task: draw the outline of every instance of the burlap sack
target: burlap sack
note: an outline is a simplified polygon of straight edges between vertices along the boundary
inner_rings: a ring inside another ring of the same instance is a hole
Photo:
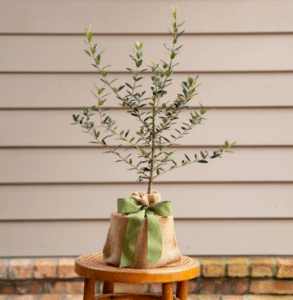
[[[161,267],[169,263],[175,262],[180,260],[181,256],[177,246],[174,228],[174,223],[173,216],[164,217],[156,216],[158,218],[162,232],[162,256],[156,264],[153,264],[148,261],[147,238],[147,220],[144,219],[139,231],[136,242],[136,251],[134,260],[134,264],[128,267],[141,269],[150,268],[156,268]],[[104,246],[103,253],[104,261],[108,264],[119,267],[120,262],[121,252],[124,236],[126,229],[128,218],[128,214],[120,214],[115,211],[111,213],[109,232]],[[152,191],[151,196],[143,192],[137,193],[133,193],[131,197],[132,198],[140,202],[144,205],[149,205],[157,203],[160,199],[160,195],[156,191]]]

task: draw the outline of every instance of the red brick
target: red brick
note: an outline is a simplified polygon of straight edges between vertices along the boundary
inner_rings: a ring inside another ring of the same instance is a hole
[[[17,294],[30,294],[29,291],[29,283],[27,282],[20,282],[16,284],[16,289],[15,287]]]
[[[275,272],[275,264],[273,259],[271,258],[250,258],[251,266],[251,276],[254,277],[273,277]]]
[[[230,277],[245,277],[249,276],[249,262],[247,258],[239,257],[235,257],[237,258],[228,258],[226,259],[227,265],[227,275]]]
[[[76,294],[83,293],[84,287],[84,282],[74,281],[72,282],[57,282],[51,286],[50,291],[50,293],[61,294],[69,293],[72,294]]]
[[[278,267],[278,271],[277,272],[276,277],[281,278],[293,278],[293,258],[276,258],[277,263]]]
[[[5,295],[0,295],[0,300],[7,300],[9,298]]]
[[[56,276],[56,272],[55,259],[36,259],[34,266],[34,277],[39,279],[48,278],[55,278]]]
[[[187,300],[198,300],[197,295],[189,294],[188,293]]]
[[[197,300],[221,300],[221,297],[217,295],[197,295]]]
[[[293,300],[293,296],[280,296],[264,295],[246,295],[246,299],[249,300]]]
[[[75,278],[80,277],[75,273],[74,269],[75,263],[75,259],[60,259],[57,266],[58,272],[58,278]]]
[[[7,278],[6,271],[6,267],[5,260],[0,260],[0,279],[5,279]]]
[[[31,264],[30,260],[26,260],[24,259],[22,260],[12,260],[10,261],[9,270],[9,275],[10,279],[27,279],[31,278]]]
[[[79,294],[83,293],[84,289],[84,282],[74,281],[76,282],[67,282],[67,293],[74,294]]]
[[[157,294],[162,293],[162,284],[160,283],[152,283],[150,287],[150,293],[152,293]],[[197,289],[197,283],[195,281],[191,280],[189,281],[188,282],[188,294],[195,293]],[[175,294],[176,290],[177,284],[175,283],[173,283],[172,286],[173,291]]]
[[[213,281],[204,281],[200,282],[200,293],[203,294],[212,294],[216,292],[216,283]]]
[[[235,283],[235,293],[238,295],[244,294],[248,292],[248,282],[245,280],[237,280]]]
[[[12,299],[15,300],[35,300],[35,297],[32,295],[22,295],[20,296],[16,296]]]
[[[293,281],[279,280],[281,281],[273,280],[267,280],[259,281],[255,280],[251,282],[250,287],[250,292],[254,294],[293,294]]]
[[[68,294],[67,296],[66,294],[66,300],[83,300],[83,296],[81,293],[80,295],[76,294],[77,295],[72,294]]]
[[[62,296],[59,294],[45,294],[41,296],[39,300],[60,300]]]
[[[243,300],[243,297],[238,295],[222,295],[222,299],[220,300]]]
[[[57,294],[62,294],[67,292],[67,282],[57,282],[53,284],[50,289],[50,293]]]
[[[202,266],[202,276],[207,277],[224,277],[225,275],[225,267],[226,267],[223,259],[213,258],[205,258],[201,260]]]
[[[114,285],[114,292],[117,293],[146,293],[148,289],[148,284],[146,283],[129,283],[115,282]],[[100,291],[104,290],[103,289],[103,284],[101,281],[100,286]]]
[[[232,294],[234,289],[234,281],[232,280],[219,280],[215,281],[217,287],[216,289],[216,293],[221,294]]]
[[[37,282],[32,282],[31,284],[30,282],[29,289],[30,294],[39,294],[43,292],[43,287],[41,283]]]
[[[7,295],[14,294],[15,290],[15,288],[13,284],[6,282],[8,283],[4,282],[1,282],[0,288],[0,292],[3,294]]]
[[[15,287],[18,294],[38,294],[42,292],[43,292],[43,288],[42,283],[31,281],[20,281],[15,283],[16,287]]]

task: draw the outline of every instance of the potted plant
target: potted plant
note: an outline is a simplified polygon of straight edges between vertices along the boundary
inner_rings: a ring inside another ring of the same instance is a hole
[[[197,75],[195,78],[189,77],[181,84],[182,91],[171,100],[168,96],[167,88],[172,82],[172,75],[177,64],[176,60],[178,52],[182,45],[178,46],[178,40],[185,30],[179,30],[184,23],[177,23],[178,7],[173,7],[170,35],[172,39],[172,45],[163,44],[169,52],[168,61],[162,60],[158,63],[152,60],[146,69],[143,65],[143,43],[138,42],[134,43],[134,54],[129,56],[133,62],[133,67],[127,68],[131,76],[132,81],[120,86],[114,85],[117,78],[109,79],[108,65],[101,66],[103,52],[98,52],[98,43],[92,44],[93,37],[90,27],[85,27],[87,54],[93,61],[93,65],[101,75],[102,85],[95,85],[96,90],[94,94],[97,100],[97,104],[88,108],[82,108],[80,115],[73,115],[74,124],[78,124],[92,136],[96,143],[107,149],[106,153],[112,153],[118,157],[117,162],[123,162],[130,166],[130,170],[134,170],[138,175],[138,181],[147,183],[147,192],[133,193],[129,199],[118,199],[118,213],[111,217],[111,225],[104,249],[104,255],[110,257],[107,262],[122,267],[126,266],[139,267],[161,266],[169,262],[180,259],[175,237],[171,234],[171,243],[175,246],[168,260],[162,260],[162,253],[164,253],[164,236],[171,233],[163,232],[169,229],[174,232],[173,225],[172,209],[168,201],[160,202],[160,195],[152,189],[154,180],[165,173],[194,163],[208,163],[208,160],[221,157],[224,152],[233,152],[229,150],[235,143],[224,142],[224,146],[210,153],[206,151],[201,151],[192,158],[185,154],[180,163],[173,158],[175,151],[170,148],[176,146],[179,139],[184,137],[197,125],[202,123],[207,110],[202,105],[199,111],[190,112],[190,118],[177,127],[180,113],[191,108],[187,105],[197,94]],[[107,98],[111,93],[118,99],[120,105],[134,118],[140,122],[140,126],[136,129],[120,129],[108,113],[109,108],[105,105]],[[151,97],[147,96],[142,84],[144,78],[143,76],[147,71],[151,73]],[[123,142],[116,147],[109,146],[108,141],[114,138]],[[100,124],[95,124],[91,117],[96,114],[100,117]],[[126,150],[133,150],[128,154],[124,154],[120,151],[125,147],[122,143],[127,144]],[[143,228],[145,216],[147,220],[147,228]],[[164,226],[160,220],[170,220]],[[115,237],[122,235],[118,243]],[[123,219],[127,222],[122,227]],[[138,244],[143,246],[138,250]],[[113,254],[115,258],[113,263]]]

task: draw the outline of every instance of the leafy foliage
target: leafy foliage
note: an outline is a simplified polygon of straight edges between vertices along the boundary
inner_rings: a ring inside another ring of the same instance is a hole
[[[193,128],[204,120],[203,116],[208,110],[201,106],[200,112],[191,112],[189,120],[183,122],[179,129],[174,128],[180,113],[190,108],[187,104],[197,95],[196,89],[198,76],[194,78],[188,77],[181,85],[182,89],[181,93],[177,95],[172,103],[162,101],[167,93],[166,87],[172,84],[172,76],[175,65],[174,61],[182,45],[177,46],[178,39],[185,32],[178,29],[185,23],[177,24],[178,8],[173,7],[173,12],[172,30],[169,30],[172,40],[172,46],[164,44],[165,48],[169,51],[169,63],[162,60],[158,64],[151,60],[151,65],[146,69],[142,69],[143,59],[143,43],[138,42],[134,43],[134,54],[130,56],[134,63],[133,68],[126,68],[132,76],[133,81],[124,85],[117,87],[112,84],[119,78],[108,80],[109,72],[105,70],[110,66],[100,67],[103,51],[98,53],[98,44],[92,45],[93,36],[90,28],[86,26],[85,31],[87,39],[85,43],[87,47],[86,54],[93,59],[93,66],[100,72],[102,85],[99,87],[95,85],[96,90],[94,94],[97,100],[97,105],[88,108],[84,107],[79,115],[73,115],[74,124],[78,124],[94,137],[94,141],[107,149],[106,153],[113,153],[119,158],[116,162],[124,162],[137,172],[139,182],[148,182],[148,193],[150,193],[154,179],[171,170],[195,163],[208,163],[208,159],[220,158],[223,152],[233,152],[229,150],[235,143],[230,144],[226,140],[224,146],[210,154],[206,151],[201,151],[199,158],[196,153],[192,159],[185,154],[180,164],[171,157],[176,151],[169,151],[171,147],[176,145],[177,140],[188,134]],[[140,121],[141,125],[134,137],[129,130],[120,130],[115,122],[107,112],[109,108],[104,105],[109,94],[105,90],[110,90],[119,101],[121,106],[126,109],[129,114]],[[129,145],[126,150],[133,149],[137,151],[137,163],[132,158],[132,153],[125,155],[121,154],[120,145],[113,148],[107,144],[112,137],[125,142]],[[137,91],[143,86],[139,84],[143,79],[142,74],[150,70],[152,83],[151,90],[151,97],[145,97],[146,91]],[[100,124],[96,125],[91,118],[96,112],[100,117]],[[172,129],[177,132],[167,138],[166,131]]]

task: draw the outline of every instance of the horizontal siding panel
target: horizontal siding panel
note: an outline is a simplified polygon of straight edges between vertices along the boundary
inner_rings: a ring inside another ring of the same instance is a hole
[[[175,229],[179,249],[182,254],[189,255],[290,255],[293,250],[292,236],[293,234],[293,220],[185,220],[175,220]],[[10,243],[0,243],[0,250],[1,256],[65,256],[72,255],[76,256],[93,252],[101,252],[105,241],[109,225],[109,221],[64,221],[58,222],[44,221],[42,222],[2,222],[0,228],[0,234],[2,239]]]
[[[293,135],[288,135],[287,130],[293,128],[293,109],[220,109],[208,111],[204,116],[207,120],[203,121],[204,126],[197,126],[186,136],[178,141],[180,145],[222,145],[227,138],[230,142],[238,141],[238,145],[293,145]],[[83,133],[84,129],[77,125],[73,126],[69,124],[73,122],[72,114],[78,114],[79,110],[42,111],[36,110],[30,111],[0,111],[0,146],[49,146],[53,145],[62,146],[98,146],[95,144],[90,144],[89,141],[96,141],[88,134]],[[140,128],[141,123],[124,110],[113,110],[108,113],[112,119],[117,121],[118,131],[130,129],[130,136],[138,138],[138,136],[135,132]],[[182,113],[174,128],[180,129],[183,121],[189,123],[190,115],[190,110]],[[127,144],[116,140],[116,136],[106,140],[109,145]],[[173,129],[164,134],[172,140],[171,134],[179,135]],[[92,118],[97,126],[101,124],[98,114]],[[9,130],[7,130],[7,124],[9,124]],[[25,131],[28,134],[20,134]],[[108,135],[103,133],[102,137]],[[17,122],[12,122],[12,120],[17,120]],[[250,126],[246,123],[249,122]]]
[[[259,35],[195,36],[182,36],[180,43],[184,45],[175,61],[181,63],[176,67],[177,71],[197,72],[202,71],[276,71],[280,70],[287,71],[293,70],[293,59],[292,55],[293,41],[293,35]],[[95,67],[91,66],[92,61],[84,52],[85,45],[81,36],[0,36],[0,72],[7,72],[67,72],[94,71]],[[110,71],[125,71],[126,67],[133,66],[133,61],[128,57],[132,52],[133,44],[138,40],[145,44],[144,66],[148,65],[150,60],[168,59],[170,52],[164,48],[163,43],[170,43],[170,38],[163,36],[135,36],[99,36],[98,41],[100,50],[107,49],[102,58],[102,66],[112,64]],[[21,56],[18,50],[21,49]]]
[[[199,219],[204,218],[293,218],[293,184],[229,184],[201,183],[187,184],[181,183],[175,184],[166,184],[158,183],[153,187],[160,192],[163,201],[171,201],[175,218]],[[124,197],[128,199],[133,191],[147,190],[146,186],[135,184],[103,184],[93,185],[39,185],[17,186],[0,186],[0,193],[3,197],[0,201],[0,220],[56,220],[109,219],[110,214],[116,207],[118,198]]]
[[[96,103],[94,97],[90,91],[94,90],[92,81],[99,85],[99,76],[95,74],[8,74],[2,73],[0,76],[0,87],[2,95],[0,104],[0,108],[64,108],[90,106]],[[284,106],[293,106],[292,100],[293,96],[293,73],[222,73],[210,74],[208,73],[199,75],[198,83],[202,84],[197,90],[199,94],[192,102],[197,106],[199,102],[206,106],[217,107],[244,107],[267,106],[281,107]],[[195,77],[196,73],[182,74],[173,74],[173,84],[167,88],[168,93],[166,99],[180,92],[180,83],[187,78],[188,75]],[[111,78],[118,77],[117,86],[126,82],[131,82],[131,75],[123,74],[112,74]],[[107,105],[111,107],[117,107],[119,102],[114,96],[108,96]],[[150,75],[148,74],[142,82],[146,89],[150,91]]]
[[[127,171],[128,167],[121,163],[115,163],[116,156],[108,154],[101,154],[105,151],[101,149],[92,149],[0,149],[0,183],[31,183],[54,182],[131,182],[137,179],[136,172]],[[263,181],[293,181],[293,176],[292,172],[293,166],[293,160],[288,159],[292,156],[292,149],[288,147],[282,148],[236,148],[234,154],[225,153],[225,156],[221,159],[216,159],[207,164],[199,164],[186,166],[160,176],[159,179],[165,182],[206,181],[210,182],[219,181],[235,182],[240,181],[256,182]],[[200,149],[190,148],[178,149],[173,158],[179,162],[184,158],[184,152],[192,158],[194,153],[198,153]]]
[[[49,0],[45,1],[21,0],[15,1],[1,0],[0,25],[2,33],[80,33],[86,24],[91,24],[94,32],[111,33],[162,33],[167,26],[167,18],[171,18],[171,5],[173,1],[109,1],[67,1]],[[200,0],[196,1],[179,1],[179,20],[186,20],[186,28],[188,32],[200,33],[213,32],[248,32],[293,31],[293,26],[291,20],[293,9],[292,1],[288,0],[241,0],[235,1],[223,0],[219,1],[207,0]]]

